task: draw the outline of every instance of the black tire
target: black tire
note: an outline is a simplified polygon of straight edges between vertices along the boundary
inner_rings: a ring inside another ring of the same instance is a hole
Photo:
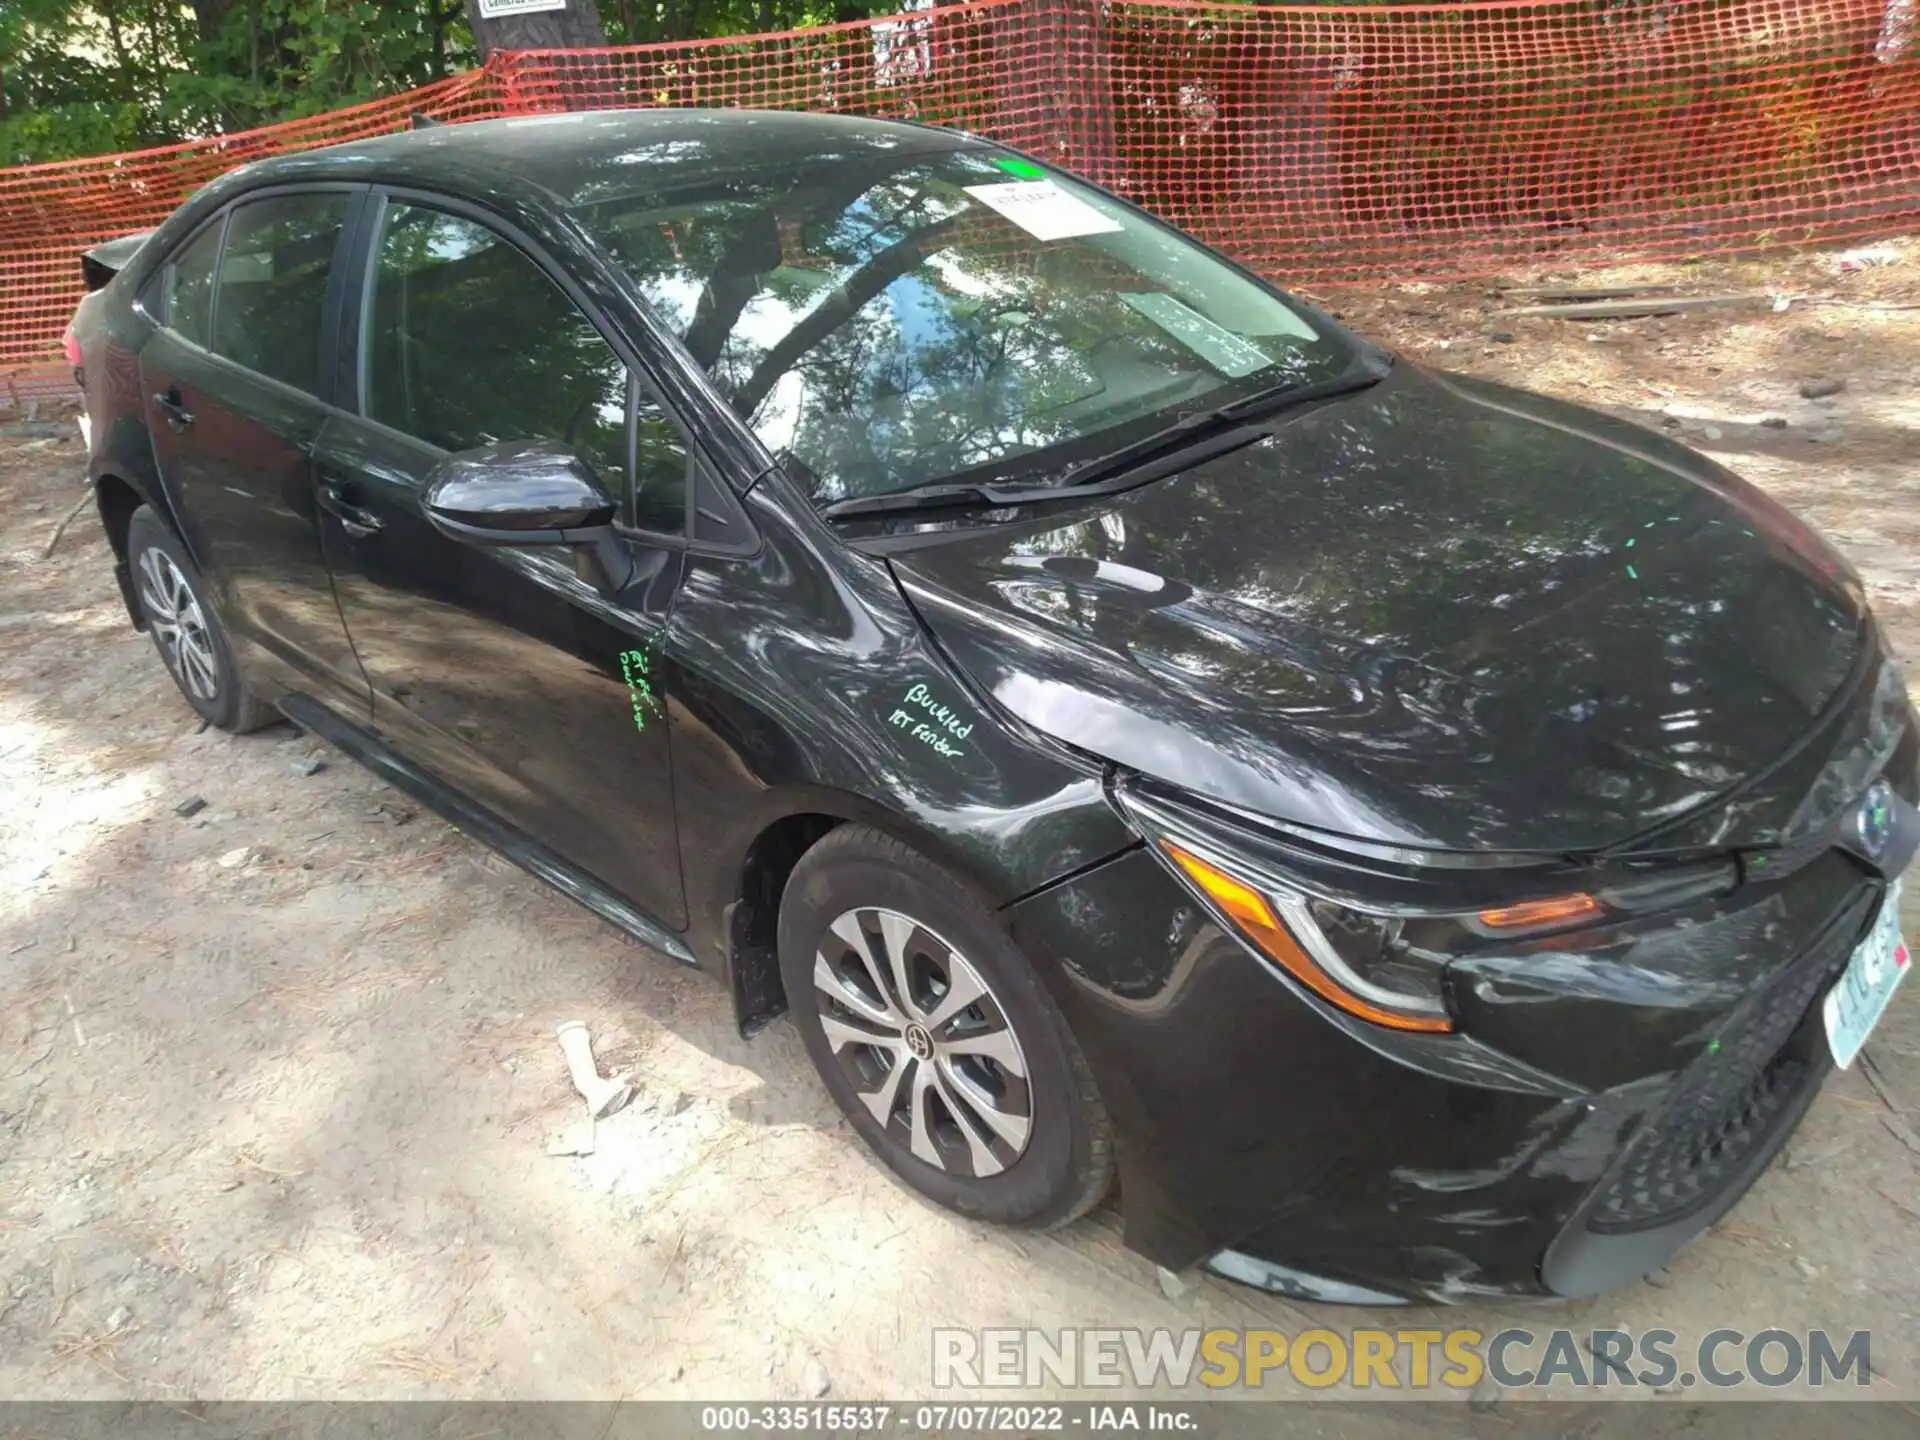
[[[1086,1061],[1040,979],[997,920],[987,899],[907,845],[876,829],[851,824],[832,831],[802,857],[784,890],[777,933],[780,963],[789,1005],[817,1071],[850,1123],[893,1173],[919,1194],[962,1215],[1007,1225],[1046,1229],[1065,1224],[1092,1208],[1107,1190],[1113,1171],[1111,1126]],[[958,1002],[980,985],[984,993],[929,1028],[918,1021],[941,1015],[942,1000]],[[904,1006],[889,955],[901,953],[910,994]],[[815,977],[817,965],[828,964],[836,991],[824,990]],[[848,916],[866,951],[857,955],[845,934]],[[878,1046],[848,1037],[854,1032],[880,1037]],[[871,1016],[885,1006],[904,1024]],[[869,1011],[865,1016],[835,995],[852,997]]]
[[[194,710],[213,725],[235,734],[256,730],[281,718],[276,708],[250,690],[239,670],[229,641],[202,577],[178,538],[150,506],[141,505],[129,519],[128,562],[149,635],[180,692]],[[169,605],[180,618],[169,618]]]

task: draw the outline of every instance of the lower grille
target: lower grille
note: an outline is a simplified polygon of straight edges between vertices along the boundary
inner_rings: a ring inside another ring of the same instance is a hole
[[[1776,1136],[1796,1097],[1820,1072],[1815,1062],[1788,1047],[1816,1001],[1842,972],[1871,912],[1878,891],[1866,890],[1843,910],[1809,949],[1739,1007],[1704,1053],[1683,1072],[1661,1108],[1633,1144],[1625,1162],[1587,1222],[1590,1229],[1603,1233],[1639,1230],[1670,1223],[1719,1199],[1746,1162]]]

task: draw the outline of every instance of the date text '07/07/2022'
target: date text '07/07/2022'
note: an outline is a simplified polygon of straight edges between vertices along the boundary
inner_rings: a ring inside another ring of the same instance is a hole
[[[914,738],[927,745],[944,758],[958,757],[966,753],[948,740],[965,740],[971,733],[972,721],[962,719],[959,713],[949,706],[937,703],[924,683],[915,683],[905,694],[899,706],[895,707],[889,717],[890,724],[910,731]]]

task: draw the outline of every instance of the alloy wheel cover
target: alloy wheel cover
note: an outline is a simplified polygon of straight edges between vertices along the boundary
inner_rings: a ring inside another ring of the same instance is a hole
[[[905,914],[878,907],[860,907],[838,916],[817,950],[813,973],[815,1006],[827,1041],[862,1105],[891,1140],[928,1165],[965,1178],[986,1178],[1003,1173],[1024,1154],[1031,1140],[1033,1101],[1025,1052],[996,996],[979,971],[936,932]]]
[[[167,665],[181,686],[193,697],[211,703],[219,693],[219,669],[213,639],[199,601],[182,571],[164,551],[154,546],[141,554],[139,596],[150,628],[160,643]]]

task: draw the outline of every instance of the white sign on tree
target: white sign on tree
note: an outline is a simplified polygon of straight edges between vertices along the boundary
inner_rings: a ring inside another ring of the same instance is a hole
[[[563,10],[567,8],[567,0],[478,0],[479,13],[485,18],[493,19],[531,13]]]

